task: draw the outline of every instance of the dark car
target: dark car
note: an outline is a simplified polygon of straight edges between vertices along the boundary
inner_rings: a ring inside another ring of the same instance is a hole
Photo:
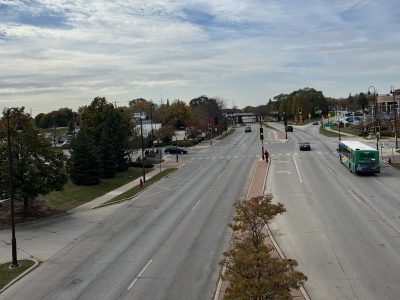
[[[310,143],[306,142],[301,142],[300,144],[299,142],[299,147],[300,151],[310,151],[311,149]]]
[[[246,126],[245,131],[246,132],[251,132],[251,127],[250,126]]]
[[[315,121],[311,124],[315,125],[319,125],[319,122],[317,121]]]
[[[289,125],[285,127],[285,131],[288,132],[293,132],[293,127]]]
[[[177,154],[175,153],[182,154],[187,154],[188,151],[185,149],[179,147],[173,146],[169,146],[164,149],[164,153],[169,154]]]

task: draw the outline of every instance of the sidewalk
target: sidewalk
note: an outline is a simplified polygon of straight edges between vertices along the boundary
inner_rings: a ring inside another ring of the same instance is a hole
[[[28,259],[33,258],[38,261],[45,261],[73,240],[94,226],[110,213],[115,210],[118,206],[112,206],[104,207],[100,210],[91,210],[138,185],[142,176],[106,194],[75,208],[71,209],[68,213],[43,219],[37,222],[33,222],[24,224],[18,224],[16,230],[18,255],[18,259]],[[11,258],[11,230],[7,228],[0,231],[0,263],[10,262]],[[170,168],[180,168],[185,163],[169,160],[161,163],[161,171]],[[159,165],[156,165],[153,170],[146,174],[146,181],[161,172]]]
[[[140,184],[142,176],[130,182],[93,200],[82,205],[74,208],[68,211],[70,213],[74,213],[95,208],[103,204],[117,196],[127,191]],[[145,174],[146,181],[154,176],[158,174],[162,171],[168,168],[180,168],[184,163],[180,161],[178,162],[172,160],[168,160],[161,163],[161,171],[158,163],[155,165],[153,170]]]

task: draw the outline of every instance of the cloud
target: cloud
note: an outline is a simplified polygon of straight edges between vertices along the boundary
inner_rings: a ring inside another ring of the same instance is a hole
[[[400,54],[396,50],[400,40],[398,31],[400,3],[394,0],[374,1],[370,0],[304,1],[282,0],[278,1],[206,0],[105,1],[61,0],[11,1],[0,0],[0,61],[2,69],[0,76],[0,98],[7,98],[1,102],[8,106],[25,101],[44,111],[74,104],[75,108],[88,104],[95,96],[102,95],[123,101],[138,97],[153,98],[179,98],[187,101],[202,94],[218,96],[234,101],[238,106],[257,105],[277,94],[308,86],[322,89],[326,95],[338,97],[358,92],[378,79],[380,84],[398,84],[396,72],[399,68]]]

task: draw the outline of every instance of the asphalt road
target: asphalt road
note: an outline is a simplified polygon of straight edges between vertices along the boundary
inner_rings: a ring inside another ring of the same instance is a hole
[[[299,128],[295,128],[294,132],[289,134],[290,141],[284,144],[273,144],[269,146],[269,151],[272,156],[272,160],[266,193],[272,193],[275,200],[284,204],[287,210],[271,227],[274,236],[287,258],[295,258],[299,263],[299,267],[308,277],[305,287],[311,299],[400,299],[400,188],[399,173],[386,165],[382,165],[382,173],[371,176],[360,176],[350,173],[347,168],[340,164],[336,155],[337,141],[317,134],[318,126],[309,125]],[[312,152],[300,152],[298,146],[299,141],[311,142]],[[283,128],[280,124],[275,126]]]
[[[186,164],[177,171],[150,188],[139,196],[121,206],[56,254],[37,269],[5,292],[1,298],[14,300],[23,299],[193,299],[212,299],[219,277],[220,268],[218,264],[224,251],[229,244],[230,232],[227,226],[233,215],[233,204],[236,200],[244,198],[254,164],[261,152],[258,135],[257,126],[253,125],[253,132],[244,134],[244,129],[240,128],[230,137],[207,149],[201,149],[180,157]]]

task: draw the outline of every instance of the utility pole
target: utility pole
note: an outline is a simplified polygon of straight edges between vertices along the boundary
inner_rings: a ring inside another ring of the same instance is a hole
[[[379,138],[380,132],[379,127],[378,112],[377,95],[377,91],[375,87],[374,86],[370,86],[368,89],[368,95],[371,95],[370,89],[371,87],[374,91],[374,119],[376,139],[376,149],[379,150]]]
[[[144,153],[144,141],[143,134],[142,117],[142,112],[140,112],[140,122],[141,140],[141,145],[142,163],[142,169],[143,183],[145,183],[146,182],[145,173],[144,158],[145,160]]]
[[[396,104],[395,89],[393,84],[391,87],[391,92],[389,92],[393,94],[394,113],[394,128],[395,142],[395,146],[397,150],[399,148],[398,144],[397,131],[397,110],[400,109],[400,108],[396,109]]]

